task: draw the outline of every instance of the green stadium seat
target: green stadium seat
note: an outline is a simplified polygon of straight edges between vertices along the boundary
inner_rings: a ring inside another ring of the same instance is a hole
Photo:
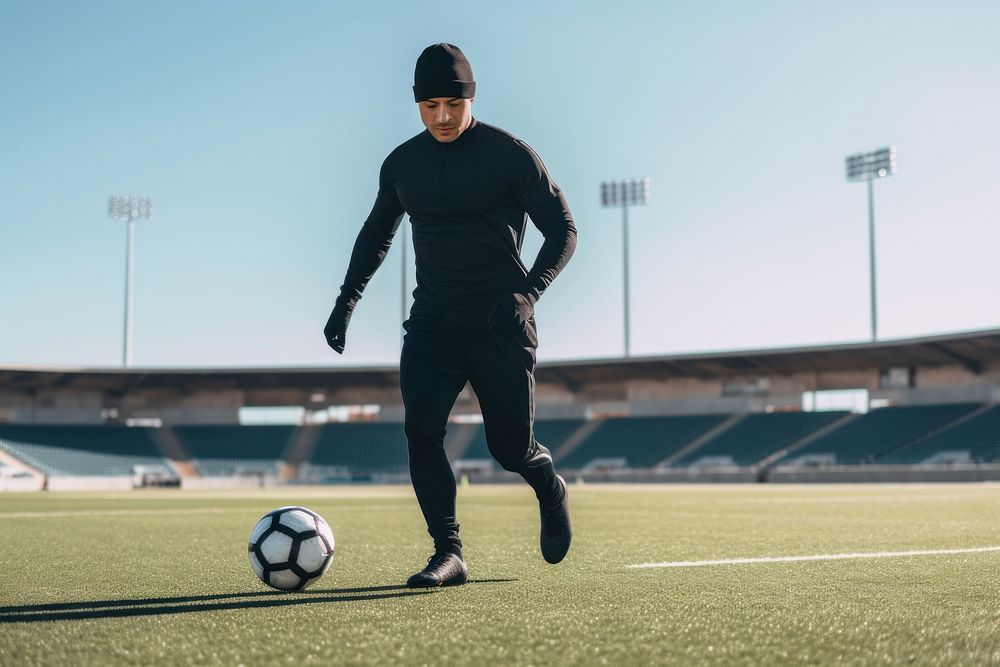
[[[278,474],[283,456],[289,441],[296,428],[292,425],[190,425],[173,427],[173,431],[204,476],[256,475],[274,476]]]
[[[731,461],[733,465],[748,466],[790,445],[847,414],[842,411],[825,412],[798,412],[750,414],[733,426],[673,463],[671,467],[684,467],[696,465],[711,458]]]
[[[874,410],[791,453],[780,462],[783,466],[800,462],[805,458],[827,456],[838,465],[848,465],[874,463],[879,456],[904,446],[937,428],[944,426],[977,408],[978,404],[957,404],[889,407]]]
[[[606,419],[594,432],[563,459],[556,462],[560,469],[581,469],[597,459],[622,460],[628,468],[650,468],[724,421],[730,415],[685,415],[679,416],[619,417]]]
[[[1000,462],[1000,405],[997,405],[963,422],[887,455],[879,459],[879,463],[894,464],[919,464],[936,458],[940,459],[942,454],[950,452],[967,454],[968,463],[993,463]]]
[[[536,440],[553,452],[557,450],[560,445],[585,423],[583,419],[555,419],[551,420],[535,420],[534,425],[534,435]],[[484,426],[479,425],[475,436],[464,453],[460,455],[457,459],[472,460],[492,460],[486,439]]]
[[[324,425],[308,464],[315,466],[325,466],[348,469],[355,474],[365,475],[375,473],[395,473],[408,471],[407,445],[402,423],[386,422],[350,422],[346,423],[332,423]]]
[[[131,475],[134,466],[165,466],[166,462],[160,453],[147,428],[115,425],[49,425],[1,424],[0,429],[0,447],[18,459],[46,474],[66,476],[120,476]]]

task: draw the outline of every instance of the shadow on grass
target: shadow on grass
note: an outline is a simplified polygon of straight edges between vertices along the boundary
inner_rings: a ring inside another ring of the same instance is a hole
[[[339,602],[352,602],[427,595],[433,593],[436,589],[411,590],[401,584],[359,588],[325,589],[309,589],[295,593],[276,591],[263,591],[189,596],[72,602],[0,607],[0,624],[48,621],[130,617],[161,615],[195,612],[240,609],[253,609]],[[471,579],[468,584],[500,583],[516,581],[516,579]]]

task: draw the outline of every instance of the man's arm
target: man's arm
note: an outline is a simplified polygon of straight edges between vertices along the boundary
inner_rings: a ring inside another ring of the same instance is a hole
[[[515,198],[544,236],[544,241],[531,268],[521,283],[512,293],[501,295],[490,310],[489,321],[491,330],[507,338],[526,331],[527,323],[533,315],[535,303],[568,262],[576,248],[577,232],[568,204],[561,190],[551,178],[539,156],[523,141],[515,140],[507,165],[507,173]]]
[[[572,257],[576,247],[577,231],[567,202],[560,188],[551,178],[540,157],[524,142],[517,139],[510,166],[516,198],[544,237],[544,241],[531,268],[517,292],[525,295],[534,304]]]
[[[384,260],[405,211],[395,193],[387,165],[388,157],[380,168],[379,188],[375,203],[356,239],[347,271],[333,310],[324,331],[328,344],[339,353],[343,353],[349,319],[366,286]]]

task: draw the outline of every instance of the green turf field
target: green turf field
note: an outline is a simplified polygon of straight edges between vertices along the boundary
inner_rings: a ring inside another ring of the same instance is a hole
[[[159,491],[112,494],[8,494],[0,496],[0,664],[286,664],[371,663],[646,664],[651,663],[1000,664],[1000,551],[798,562],[774,562],[635,569],[630,564],[764,557],[1000,547],[1000,485],[814,486],[573,486],[571,500],[576,536],[567,561],[554,567],[543,562],[537,548],[537,508],[526,486],[474,486],[460,491],[459,511],[472,583],[462,587],[411,592],[400,585],[430,554],[412,491],[404,487],[285,488],[256,492],[222,493]],[[272,592],[256,579],[247,564],[246,537],[260,514],[283,504],[302,504],[325,515],[337,537],[333,569],[311,589],[297,595]]]

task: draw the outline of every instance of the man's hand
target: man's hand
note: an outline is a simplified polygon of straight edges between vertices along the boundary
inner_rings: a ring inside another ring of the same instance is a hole
[[[333,309],[324,329],[324,334],[328,345],[339,354],[343,354],[346,342],[346,333],[351,315],[347,308],[338,302]]]
[[[491,333],[502,338],[512,338],[527,330],[527,321],[533,317],[534,299],[520,293],[508,293],[499,298],[494,304],[488,318],[488,328]]]

